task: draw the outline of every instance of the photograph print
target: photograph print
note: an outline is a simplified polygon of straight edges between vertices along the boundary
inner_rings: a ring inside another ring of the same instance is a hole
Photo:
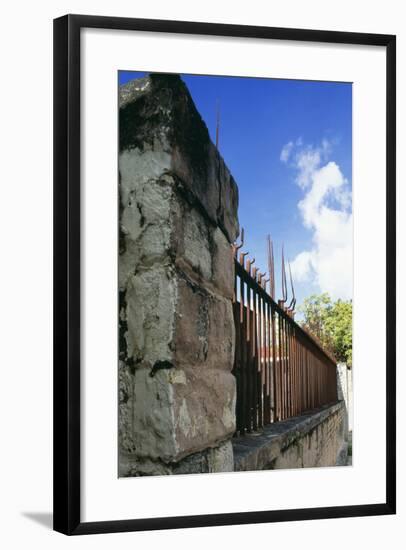
[[[130,70],[118,72],[118,212],[118,341],[118,477],[128,477],[342,466],[352,465],[352,371],[353,226],[352,209],[352,83],[342,82],[290,80],[233,76],[145,73]]]

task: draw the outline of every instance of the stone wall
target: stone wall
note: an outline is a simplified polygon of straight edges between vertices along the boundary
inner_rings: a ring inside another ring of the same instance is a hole
[[[235,471],[300,468],[309,467],[320,467],[346,465],[347,451],[346,416],[345,403],[342,401],[338,403],[313,412],[265,427],[261,434],[250,434],[235,439],[233,443]]]
[[[233,470],[231,437],[235,429],[235,380],[232,374],[235,340],[232,306],[234,271],[231,245],[238,235],[238,189],[222,158],[211,141],[206,127],[195,107],[187,89],[179,77],[171,75],[153,75],[146,78],[134,80],[120,88],[119,199],[120,236],[119,251],[119,476]]]

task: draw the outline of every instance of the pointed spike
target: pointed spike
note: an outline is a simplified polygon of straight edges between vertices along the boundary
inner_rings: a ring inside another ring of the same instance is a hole
[[[287,301],[288,297],[287,277],[286,272],[286,264],[284,261],[284,275],[285,293],[285,297],[284,295],[285,301]]]
[[[275,299],[276,286],[275,275],[275,271],[274,254],[273,243],[271,240],[271,248],[272,268],[272,298]]]
[[[288,261],[289,273],[291,286],[292,294],[292,299],[289,306],[289,310],[290,308],[293,314],[293,312],[295,307],[296,301],[294,288],[293,279],[291,271],[291,266],[290,261]]]
[[[255,262],[255,256],[253,259],[248,261],[247,264],[248,262],[248,272],[251,276],[251,269],[253,265]]]
[[[270,294],[273,299],[274,297],[275,278],[274,269],[273,246],[272,240],[270,234],[268,234],[267,237],[267,248],[268,262],[268,266],[270,285]]]
[[[246,257],[249,253],[248,251],[246,252],[242,252],[240,253],[239,262],[244,268],[245,265],[245,255]]]
[[[284,287],[283,270],[284,258],[284,254],[283,243],[282,246],[282,253],[281,270],[281,276],[282,282],[281,280],[282,294],[282,301],[283,299],[284,291]]]
[[[282,244],[282,264],[281,268],[282,274],[282,302],[286,302],[287,298],[286,278],[286,273],[284,255],[284,244]]]
[[[236,241],[233,246],[234,252],[237,256],[237,251],[243,247],[244,243],[244,228],[241,229],[240,244],[236,244],[238,243]]]

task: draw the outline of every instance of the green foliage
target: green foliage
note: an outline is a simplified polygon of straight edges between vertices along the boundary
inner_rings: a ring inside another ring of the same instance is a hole
[[[352,365],[352,301],[346,301],[338,300],[334,303],[328,293],[324,293],[320,295],[313,295],[304,300],[303,304],[299,309],[303,316],[302,325],[315,335],[321,342],[323,346],[332,352],[338,361]]]

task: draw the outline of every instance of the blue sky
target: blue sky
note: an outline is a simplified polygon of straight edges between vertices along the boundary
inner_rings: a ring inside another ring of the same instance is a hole
[[[220,106],[220,127],[219,150],[238,184],[240,197],[239,212],[240,223],[245,229],[245,247],[255,259],[262,272],[266,269],[266,236],[269,232],[273,239],[276,258],[277,295],[280,295],[280,259],[282,242],[285,248],[285,256],[291,260],[298,303],[310,294],[327,291],[335,298],[349,299],[352,295],[352,210],[351,206],[352,134],[352,87],[350,83],[341,83],[212,76],[182,75],[199,112],[206,123],[213,141],[215,141],[217,102]],[[121,70],[119,77],[119,84],[146,74]]]

